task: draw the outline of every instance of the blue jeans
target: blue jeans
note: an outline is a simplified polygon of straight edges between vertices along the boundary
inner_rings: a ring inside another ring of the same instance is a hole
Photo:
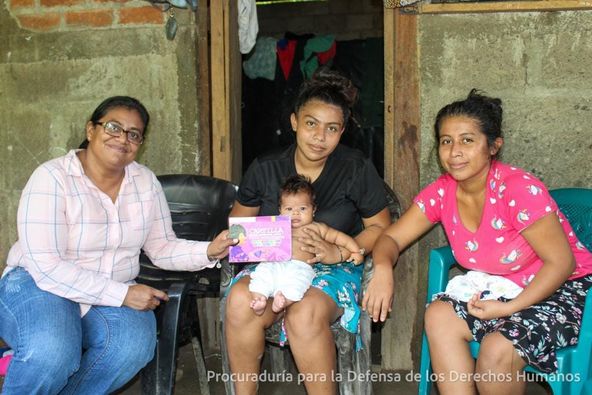
[[[143,312],[124,307],[93,306],[87,314],[81,318],[79,304],[39,289],[30,275],[22,267],[13,270],[0,280],[0,337],[15,350],[2,389],[4,395],[21,394],[107,394],[123,386],[139,372],[153,357],[156,341],[156,321],[153,311]]]

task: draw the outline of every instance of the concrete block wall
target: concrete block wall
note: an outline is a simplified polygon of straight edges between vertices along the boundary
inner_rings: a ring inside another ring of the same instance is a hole
[[[296,34],[312,33],[316,35],[334,34],[337,40],[350,40],[383,36],[383,0],[329,0],[320,2],[286,3],[267,5],[258,5],[257,7],[260,36],[266,36],[280,38],[288,31]]]
[[[571,186],[592,188],[592,164],[589,159],[592,155],[592,31],[592,11],[573,11],[567,12],[511,13],[452,15],[425,15],[420,17],[419,40],[421,50],[420,64],[422,128],[422,183],[428,182],[439,172],[433,149],[433,120],[438,110],[444,105],[456,99],[466,97],[471,88],[478,88],[493,96],[501,98],[503,103],[505,143],[502,152],[502,160],[527,170],[539,177],[551,188]]]
[[[195,14],[188,10],[175,10],[179,26],[176,38],[172,41],[166,40],[164,28],[166,15],[145,1],[43,0],[9,0],[0,3],[0,271],[4,267],[9,248],[16,240],[16,213],[21,191],[33,170],[40,164],[78,146],[84,138],[84,126],[94,108],[106,97],[123,94],[136,97],[146,105],[151,115],[151,122],[146,141],[139,154],[138,161],[150,167],[156,174],[177,173],[209,173],[209,148],[202,144],[202,131],[198,124],[197,72]]]

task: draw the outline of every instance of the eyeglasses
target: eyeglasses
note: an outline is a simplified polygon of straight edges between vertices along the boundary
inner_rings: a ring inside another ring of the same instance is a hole
[[[143,143],[144,139],[143,135],[139,131],[135,130],[126,130],[120,125],[112,121],[105,122],[95,122],[95,124],[102,126],[107,134],[114,137],[120,137],[124,132],[128,141],[133,144],[139,145]]]

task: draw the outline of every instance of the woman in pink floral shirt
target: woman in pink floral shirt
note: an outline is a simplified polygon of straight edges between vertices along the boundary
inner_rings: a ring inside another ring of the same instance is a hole
[[[522,393],[526,384],[515,376],[528,364],[546,372],[556,371],[555,350],[577,342],[586,293],[592,282],[592,255],[577,238],[568,222],[541,181],[525,171],[499,162],[496,158],[503,144],[501,129],[502,117],[501,100],[484,96],[473,90],[465,100],[454,102],[441,109],[436,118],[435,127],[440,162],[446,173],[420,192],[407,212],[380,237],[372,255],[377,268],[389,268],[403,250],[437,223],[442,224],[456,259],[462,266],[473,272],[482,272],[495,276],[487,277],[488,283],[500,283],[511,280],[510,286],[518,290],[517,296],[488,298],[479,290],[465,300],[452,289],[436,296],[426,311],[425,323],[434,371],[438,376],[438,388],[442,394],[473,394],[477,390],[484,393]],[[393,287],[391,279],[385,276],[385,285],[367,293],[363,304],[375,318],[384,319],[390,307]],[[481,341],[481,348],[477,362],[472,359],[468,346],[471,340]],[[492,372],[499,380],[475,380]]]

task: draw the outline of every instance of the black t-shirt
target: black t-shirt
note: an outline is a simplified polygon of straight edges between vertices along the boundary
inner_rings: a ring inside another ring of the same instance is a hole
[[[355,237],[363,228],[361,219],[374,216],[387,206],[386,196],[383,182],[372,163],[359,151],[339,144],[328,158],[322,173],[313,183],[316,195],[317,210],[314,219]],[[239,188],[237,199],[240,204],[249,207],[260,207],[258,215],[279,215],[278,201],[280,188],[286,178],[297,173],[294,161],[296,145],[292,145],[284,151],[261,156],[255,159],[245,174]]]

